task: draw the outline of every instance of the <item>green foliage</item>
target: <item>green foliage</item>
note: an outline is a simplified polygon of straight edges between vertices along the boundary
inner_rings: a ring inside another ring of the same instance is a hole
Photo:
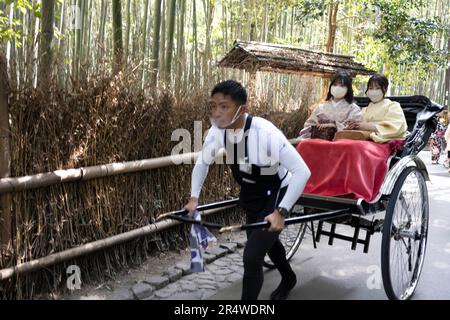
[[[0,10],[0,42],[5,41],[14,41],[17,47],[21,45],[20,39],[26,36],[19,30],[21,25],[21,21],[15,17],[11,22],[7,11]],[[25,15],[26,14],[31,13],[40,18],[41,16],[41,6],[40,2],[34,2],[30,0],[0,0],[0,4],[7,9],[12,4],[14,9]]]
[[[380,24],[378,29],[373,34],[374,39],[379,40],[384,43],[385,49],[391,63],[404,66],[411,65],[418,65],[427,70],[437,66],[443,66],[446,62],[446,54],[445,50],[433,46],[432,38],[435,34],[447,32],[449,27],[443,24],[439,17],[432,17],[427,19],[415,17],[411,15],[411,9],[420,7],[421,2],[415,2],[403,0],[372,0],[372,5],[380,14]]]
[[[322,17],[327,12],[328,0],[298,0],[294,2],[294,7],[296,10],[295,20],[299,25],[305,26],[309,21],[316,20]]]

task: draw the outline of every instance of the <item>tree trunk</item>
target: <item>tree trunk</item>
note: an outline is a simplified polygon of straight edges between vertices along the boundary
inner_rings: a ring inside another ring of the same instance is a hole
[[[82,44],[82,21],[81,23],[81,27],[76,20],[75,25],[75,49],[73,55],[73,69],[74,78],[75,82],[78,82],[80,67]],[[82,0],[78,0],[78,4],[77,6],[80,10],[80,17],[76,17],[79,19],[82,18],[83,14],[82,10],[83,6]]]
[[[86,42],[87,36],[88,14],[88,7],[90,0],[83,0],[82,2],[81,23],[81,37],[80,58],[80,79],[86,79],[86,74],[87,76],[86,69],[86,53],[87,47]]]
[[[58,52],[57,75],[58,80],[59,88],[65,88],[64,82],[65,78],[65,71],[66,67],[63,61],[62,60],[64,59],[58,59],[66,56],[65,47],[66,49],[66,40],[62,37],[59,42],[58,48]],[[61,5],[61,9],[60,26],[59,31],[61,35],[65,35],[65,23],[66,23],[65,19],[66,9],[65,11],[66,4],[66,0],[64,0]]]
[[[10,54],[8,64],[9,62],[9,68],[8,70],[10,78],[10,86],[13,90],[18,89],[17,74],[17,51],[18,51],[16,46],[15,41],[11,41],[10,44]],[[19,15],[19,11],[14,9],[14,5],[10,5],[9,8],[6,8],[7,12],[13,17],[10,21],[10,27],[14,29],[15,30],[16,29],[12,24],[13,19],[18,19]]]
[[[142,26],[143,26],[142,50],[141,57],[141,62],[139,62],[143,65],[141,66],[142,74],[141,73],[142,84],[145,85],[145,75],[146,65],[145,61],[147,48],[146,49],[147,37],[147,26],[148,18],[149,4],[149,0],[145,0],[143,9],[144,11],[144,17]]]
[[[204,0],[204,5],[206,24],[206,40],[204,53],[203,58],[203,75],[204,83],[209,84],[210,80],[211,74],[209,66],[212,55],[211,48],[211,42],[212,24],[214,12],[214,0]],[[242,28],[241,31],[242,33]]]
[[[26,87],[30,87],[33,85],[34,73],[34,54],[35,44],[34,40],[35,36],[35,28],[36,18],[34,14],[29,10],[27,11],[28,19],[27,31],[26,33],[28,37],[26,41],[26,47],[24,44],[24,51],[26,49],[25,53],[26,55],[25,60],[26,58],[25,67],[26,65],[25,78],[24,82]]]
[[[112,3],[113,28],[113,50],[114,50],[113,54],[114,58],[113,67],[113,73],[115,74],[122,70],[123,64],[123,54],[122,31],[122,27],[121,4],[121,0],[113,0]]]
[[[269,25],[268,18],[268,0],[265,0],[264,5],[264,22],[263,33],[264,31],[263,40],[265,42],[267,42],[268,38],[268,23]]]
[[[191,83],[196,84],[198,80],[198,51],[197,30],[197,22],[196,5],[196,1],[192,2],[193,7],[193,11],[192,15],[193,19],[193,36],[194,44],[192,50],[193,50],[192,69],[193,78]]]
[[[128,63],[129,51],[129,45],[130,33],[131,25],[130,27],[131,21],[130,11],[131,7],[131,0],[127,0],[126,9],[126,25],[125,44],[125,61],[126,65]],[[148,0],[146,0],[146,5],[144,9],[145,10],[145,14],[147,14],[148,9]],[[144,27],[146,31],[146,23]],[[145,36],[144,38],[144,43],[145,41]]]
[[[186,68],[183,68],[183,64],[186,62],[184,48],[184,29],[186,10],[186,0],[180,0],[179,5],[180,9],[180,13],[178,25],[177,44],[177,58],[176,63],[177,61],[176,82],[176,91],[179,95],[180,89],[182,85],[182,77],[186,72]]]
[[[54,10],[54,0],[43,0],[42,3],[41,33],[40,37],[39,54],[38,81],[38,85],[41,90],[48,90],[51,81],[52,71],[52,50],[51,46],[53,38]]]
[[[227,13],[227,9],[225,1],[222,0],[222,18],[224,25],[223,29],[224,47],[223,46],[224,53],[227,52],[228,44],[228,24]]]
[[[330,6],[328,21],[329,28],[328,33],[326,47],[326,52],[330,52],[331,54],[334,50],[334,45],[336,33],[337,25],[336,20],[337,22],[337,15],[339,4],[339,2],[337,2],[331,1]],[[325,99],[326,96],[328,92],[329,82],[330,84],[330,78],[323,78],[323,84],[322,89],[321,100]]]
[[[0,49],[0,178],[6,178],[10,176],[10,146],[9,115],[8,96],[9,88],[6,57],[1,47]],[[11,239],[11,194],[0,194],[0,245],[7,246]]]
[[[165,80],[168,85],[170,85],[171,79],[171,69],[173,49],[173,43],[175,27],[176,2],[176,0],[170,0],[169,9],[168,29],[167,40],[167,46],[165,63]]]
[[[250,112],[255,112],[254,108],[256,107],[256,82],[257,70],[255,69],[253,70],[249,70],[248,73],[249,77],[248,84],[248,107]]]
[[[329,28],[328,34],[327,38],[326,51],[332,53],[334,50],[335,39],[336,35],[337,23],[337,15],[339,4],[339,2],[337,2],[331,1],[330,6],[330,13],[328,22]]]
[[[89,26],[85,28],[87,33],[85,37],[84,44],[85,49],[86,47],[86,52],[84,55],[84,61],[86,68],[92,67],[91,58],[90,59],[91,51],[91,36],[93,19],[92,18],[93,8],[93,4],[95,0],[93,1],[91,0],[89,4],[89,9],[87,13],[86,14],[86,25]],[[86,77],[89,73],[89,69],[85,70],[86,74]]]
[[[152,55],[152,67],[151,82],[155,87],[157,83],[158,68],[159,66],[159,56],[160,38],[161,16],[161,4],[162,0],[155,0],[154,5],[154,19],[153,32]]]
[[[160,81],[165,79],[165,64],[166,42],[166,30],[167,12],[168,14],[167,5],[167,1],[169,0],[162,0],[162,6],[161,21],[160,34],[161,32],[160,39],[160,48],[159,57],[160,61],[159,76]]]
[[[98,54],[97,59],[98,63],[102,63],[100,58],[104,57],[105,53],[106,53],[105,46],[105,28],[107,12],[107,2],[106,0],[102,0],[101,3],[101,15],[100,20],[99,35],[98,40],[99,38],[99,43]]]

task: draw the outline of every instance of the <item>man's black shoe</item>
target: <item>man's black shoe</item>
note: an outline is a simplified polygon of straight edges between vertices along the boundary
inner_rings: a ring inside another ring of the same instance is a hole
[[[292,278],[288,280],[282,279],[281,283],[280,284],[271,294],[270,299],[273,300],[286,300],[290,292],[295,286],[297,282],[295,274],[294,274]]]

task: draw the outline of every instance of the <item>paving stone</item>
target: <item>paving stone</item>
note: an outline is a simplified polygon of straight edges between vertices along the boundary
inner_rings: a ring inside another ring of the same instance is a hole
[[[240,261],[236,261],[234,264],[238,266],[243,267],[244,265],[243,261],[241,259]]]
[[[232,253],[236,251],[237,249],[237,243],[229,242],[230,243],[225,243],[220,245],[221,248],[228,250],[229,253]]]
[[[203,293],[202,291],[196,290],[197,291],[189,292],[181,292],[171,296],[170,299],[171,300],[198,300],[202,299]]]
[[[170,297],[173,293],[172,291],[163,289],[155,292],[155,296],[161,299],[164,299]]]
[[[188,275],[192,273],[191,271],[190,262],[181,262],[176,264],[175,268],[182,270],[183,274],[183,276],[186,275]]]
[[[229,262],[225,260],[221,259],[219,259],[215,261],[214,260],[213,265],[221,267],[225,267],[229,265]]]
[[[207,248],[206,253],[210,254],[215,255],[220,258],[221,257],[225,256],[227,254],[227,250],[222,248],[217,248],[217,247],[215,248],[208,249]]]
[[[201,278],[214,278],[213,274],[210,271],[206,270],[204,272],[198,273],[197,274],[198,277]]]
[[[234,273],[232,274],[231,274],[227,277],[227,281],[232,282],[232,283],[242,279],[242,275]]]
[[[241,255],[237,253],[234,253],[227,256],[227,257],[231,259],[242,259],[242,256]]]
[[[201,299],[203,300],[207,299],[216,293],[217,293],[217,290],[216,289],[212,290],[207,289],[203,289],[202,288],[203,292]]]
[[[165,276],[167,276],[170,282],[174,282],[178,280],[182,277],[183,273],[183,271],[182,270],[175,267],[174,267],[167,268],[169,269],[162,274]]]
[[[224,262],[229,264],[233,262],[233,260],[227,256],[223,257],[221,257],[220,260]]]
[[[223,275],[218,275],[215,277],[217,283],[218,282],[225,282],[227,278],[227,276]]]
[[[170,290],[174,292],[177,292],[181,290],[180,284],[176,282],[177,283],[172,283],[163,288],[162,290]]]
[[[147,278],[143,281],[146,283],[150,285],[155,289],[157,290],[160,289],[168,284],[169,284],[169,278],[165,276],[154,276]]]
[[[217,290],[215,286],[214,285],[210,285],[204,284],[205,285],[200,285],[199,288],[200,289]]]
[[[199,285],[210,285],[214,286],[215,283],[215,279],[200,279],[200,278],[195,280],[195,283]]]
[[[216,271],[222,268],[223,268],[223,267],[212,264],[207,266],[207,270],[214,274],[215,274]]]
[[[214,272],[215,274],[220,275],[227,275],[233,273],[234,271],[230,269],[224,268],[220,269],[219,269]]]
[[[218,282],[217,285],[218,290],[221,290],[230,286],[230,283],[228,282]]]
[[[168,294],[173,295],[181,291],[182,291],[181,286],[180,286],[177,284],[172,284],[158,291],[164,292],[163,293],[165,294],[170,293]]]
[[[235,265],[231,265],[230,267],[229,265],[229,269],[233,270],[234,271],[239,272],[243,271],[243,267]]]
[[[188,284],[182,284],[181,287],[182,291],[196,291],[198,287],[197,286],[195,283],[192,282]]]
[[[191,281],[189,280],[194,280],[198,278],[198,274],[197,273],[193,273],[183,277],[183,279],[187,280]]]
[[[208,264],[212,262],[218,258],[217,256],[209,253],[203,253],[203,257],[204,261]]]
[[[131,290],[136,298],[138,299],[142,299],[148,297],[153,293],[154,289],[151,285],[144,282],[142,282],[135,284],[131,289]]]
[[[199,280],[206,281],[215,281],[215,279],[214,275],[210,274],[212,275],[207,275],[196,277],[198,278],[194,281],[201,281]]]
[[[126,288],[121,288],[114,291],[109,299],[110,300],[134,300],[135,298],[131,290],[130,290]]]

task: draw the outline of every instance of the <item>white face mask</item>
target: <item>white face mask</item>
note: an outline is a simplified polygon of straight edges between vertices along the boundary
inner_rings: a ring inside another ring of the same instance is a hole
[[[243,106],[239,106],[239,107],[230,123],[227,124],[221,127],[223,128],[220,129],[224,129],[234,124],[239,117],[239,115],[238,114],[242,107]],[[210,119],[211,125],[215,126],[219,128],[220,128],[216,123],[212,117],[210,117]]]
[[[346,94],[348,90],[347,87],[337,86],[333,85],[332,87],[331,85],[331,93],[332,95],[335,99],[339,99],[343,98]]]
[[[369,89],[367,93],[367,95],[371,101],[375,103],[381,101],[384,97],[383,91],[380,89]]]

